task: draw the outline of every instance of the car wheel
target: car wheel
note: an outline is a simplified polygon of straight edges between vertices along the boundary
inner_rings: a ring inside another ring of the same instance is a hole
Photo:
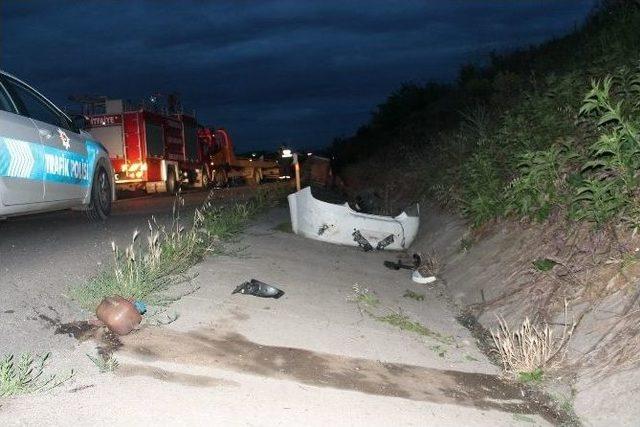
[[[112,202],[112,189],[110,177],[104,167],[99,166],[96,172],[92,183],[90,204],[87,213],[90,219],[96,221],[103,221],[107,219],[111,212]]]
[[[166,190],[168,194],[175,195],[177,191],[177,184],[176,177],[174,171],[170,167],[167,172]]]

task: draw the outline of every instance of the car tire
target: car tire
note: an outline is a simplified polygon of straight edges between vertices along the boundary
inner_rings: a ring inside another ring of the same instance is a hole
[[[89,218],[94,221],[103,221],[107,219],[111,212],[112,204],[112,186],[110,177],[106,169],[100,165],[95,172],[91,189],[90,204],[86,212]]]
[[[173,169],[169,168],[167,171],[166,189],[167,193],[171,195],[175,195],[177,192],[177,182],[175,174]]]

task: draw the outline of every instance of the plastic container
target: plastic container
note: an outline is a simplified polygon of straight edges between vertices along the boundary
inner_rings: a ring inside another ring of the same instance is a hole
[[[96,310],[97,317],[113,332],[119,335],[125,335],[129,333],[139,325],[142,319],[141,315],[136,307],[133,303],[118,295],[105,298],[99,305]]]
[[[422,276],[418,270],[414,270],[412,274],[412,280],[417,283],[422,284],[427,284],[432,283],[436,281],[436,277],[434,276]]]

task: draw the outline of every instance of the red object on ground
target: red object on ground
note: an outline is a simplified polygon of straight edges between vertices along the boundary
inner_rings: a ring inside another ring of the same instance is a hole
[[[119,335],[125,335],[129,333],[140,324],[142,318],[140,314],[133,303],[120,296],[114,296],[105,298],[99,305],[96,310],[97,317],[113,332]]]

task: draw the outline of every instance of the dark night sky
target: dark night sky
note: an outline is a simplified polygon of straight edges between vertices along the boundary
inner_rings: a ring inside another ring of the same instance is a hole
[[[126,1],[0,0],[0,67],[29,82],[62,106],[69,94],[92,94],[137,100],[154,93],[180,92],[186,109],[195,109],[200,122],[229,128],[239,149],[274,148],[283,142],[298,148],[327,145],[333,137],[349,135],[369,118],[370,112],[404,81],[452,80],[462,62],[482,60],[488,53],[536,43],[565,33],[583,21],[595,3],[591,0],[573,1],[387,1],[299,1],[186,1]]]

